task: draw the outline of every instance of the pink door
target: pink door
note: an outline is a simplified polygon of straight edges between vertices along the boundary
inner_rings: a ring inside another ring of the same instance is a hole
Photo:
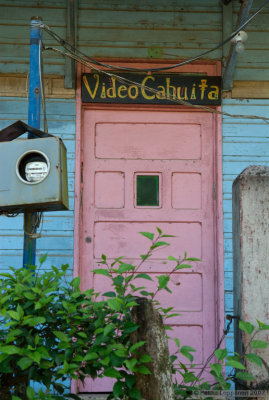
[[[199,370],[213,349],[218,339],[216,318],[217,312],[218,294],[216,290],[216,229],[214,197],[215,161],[214,139],[215,131],[215,118],[213,114],[203,112],[169,111],[142,109],[137,110],[123,109],[108,110],[104,108],[97,110],[85,109],[83,116],[82,156],[83,160],[83,208],[80,257],[83,289],[94,287],[98,291],[104,292],[107,288],[103,276],[93,276],[92,269],[96,268],[102,252],[110,258],[125,256],[134,261],[148,249],[149,241],[137,233],[141,231],[156,232],[156,226],[160,227],[164,233],[178,236],[170,240],[171,246],[157,252],[151,260],[145,263],[141,271],[154,275],[167,272],[168,264],[163,264],[163,259],[169,255],[180,256],[186,251],[189,256],[200,258],[202,262],[194,263],[193,268],[173,274],[170,286],[173,293],[164,292],[161,296],[162,304],[175,307],[175,311],[181,314],[169,321],[174,328],[174,336],[179,337],[182,345],[189,345],[197,349],[194,360]],[[79,392],[103,392],[111,390],[111,381],[87,381],[85,386],[80,385]]]

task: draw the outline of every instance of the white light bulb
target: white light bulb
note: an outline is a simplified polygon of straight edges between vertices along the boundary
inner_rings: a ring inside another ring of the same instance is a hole
[[[240,54],[244,52],[245,48],[244,44],[240,41],[239,40],[236,44],[235,49],[236,53]]]

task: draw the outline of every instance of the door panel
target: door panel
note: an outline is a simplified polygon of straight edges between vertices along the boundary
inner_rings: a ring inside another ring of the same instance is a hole
[[[171,245],[155,253],[153,257],[142,265],[140,272],[147,272],[153,276],[167,272],[172,267],[162,262],[168,255],[183,256],[185,250],[189,256],[200,258],[201,262],[193,264],[193,269],[174,273],[171,277],[171,288],[173,293],[159,293],[159,298],[164,306],[174,306],[180,316],[172,318],[170,322],[174,329],[173,335],[180,338],[182,344],[197,348],[194,361],[201,367],[208,355],[213,351],[216,341],[216,320],[217,294],[215,290],[216,263],[215,254],[215,219],[213,195],[214,169],[214,117],[211,113],[195,112],[154,111],[140,110],[84,110],[83,122],[83,160],[84,164],[83,181],[83,230],[81,240],[82,290],[91,287],[104,293],[109,287],[109,281],[103,276],[93,276],[92,271],[97,265],[102,253],[110,259],[123,256],[135,263],[148,249],[149,241],[137,233],[141,231],[156,232],[156,225],[165,233],[177,236],[170,239]],[[111,381],[102,382],[101,390],[98,381],[88,381],[85,386],[80,386],[80,392],[94,392],[110,390],[112,385]],[[152,288],[151,281],[147,287]]]

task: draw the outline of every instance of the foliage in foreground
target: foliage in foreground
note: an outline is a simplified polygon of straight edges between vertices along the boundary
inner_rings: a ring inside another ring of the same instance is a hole
[[[3,273],[0,285],[1,296],[0,323],[0,388],[1,400],[39,400],[79,398],[65,390],[65,381],[70,378],[83,381],[88,377],[95,378],[109,377],[116,379],[110,399],[140,400],[141,396],[135,385],[135,373],[150,374],[147,364],[152,361],[148,355],[137,356],[138,350],[145,342],[131,343],[130,334],[137,330],[138,326],[131,321],[131,310],[136,304],[136,296],[149,298],[165,319],[174,315],[172,308],[164,309],[156,300],[157,293],[161,290],[171,292],[168,286],[171,274],[182,269],[192,267],[189,263],[199,260],[185,255],[182,259],[169,256],[168,261],[173,264],[168,274],[157,276],[156,289],[152,292],[148,292],[145,286],[139,286],[140,280],[153,280],[148,274],[138,272],[139,268],[157,250],[170,244],[164,240],[171,235],[164,235],[158,227],[157,234],[141,232],[151,242],[149,250],[146,254],[140,256],[140,262],[136,265],[125,262],[123,257],[117,258],[110,264],[104,254],[100,263],[100,267],[94,272],[111,280],[111,291],[101,295],[92,289],[81,293],[79,276],[70,283],[65,281],[65,275],[68,265],[63,265],[60,270],[52,266],[51,271],[39,273],[39,268],[19,269],[10,268],[10,273]],[[250,335],[249,348],[241,355],[228,356],[227,349],[216,349],[215,354],[217,362],[209,364],[215,383],[205,382],[192,371],[193,347],[181,345],[179,339],[174,339],[179,350],[171,357],[171,368],[175,375],[175,398],[187,398],[195,391],[203,389],[229,389],[231,376],[227,377],[223,376],[223,362],[237,370],[235,378],[246,381],[256,379],[245,371],[244,358],[262,367],[262,359],[249,349],[265,348],[267,343],[256,338],[257,333],[269,327],[258,321],[258,329],[249,323],[241,321],[239,326],[245,333]],[[177,360],[180,353],[189,361],[188,365]],[[33,388],[33,383],[39,383],[38,394]],[[41,257],[40,266],[45,261],[45,257]]]

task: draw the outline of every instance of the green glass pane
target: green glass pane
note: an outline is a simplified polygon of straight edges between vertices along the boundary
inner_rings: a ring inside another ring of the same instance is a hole
[[[136,190],[137,188],[136,205],[139,206],[159,206],[159,176],[157,175],[137,175],[136,178]]]

